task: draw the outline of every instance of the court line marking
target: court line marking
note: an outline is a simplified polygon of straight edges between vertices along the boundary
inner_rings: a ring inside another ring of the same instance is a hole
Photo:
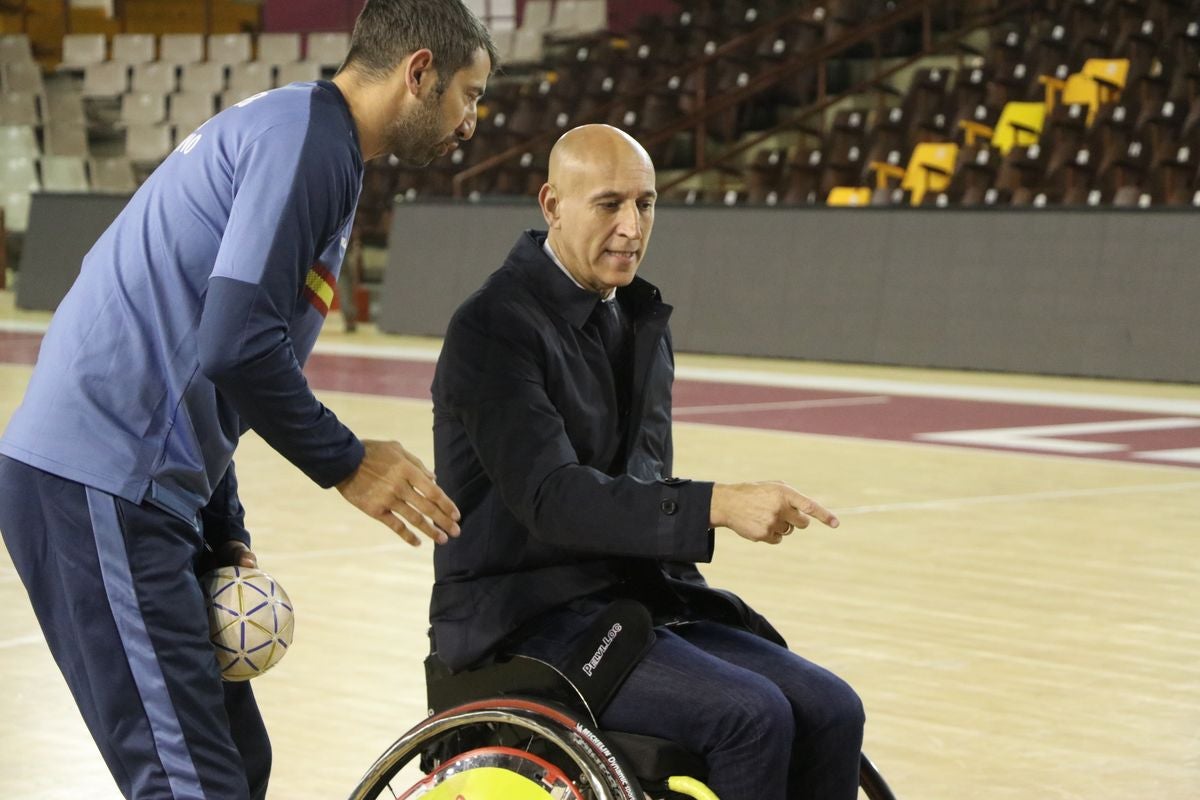
[[[717,432],[757,433],[774,437],[788,437],[809,438],[831,443],[852,443],[895,448],[916,448],[968,455],[973,454],[1009,458],[1032,458],[1061,461],[1074,464],[1088,463],[1116,467],[1133,467],[1141,469],[1165,470],[1195,474],[1196,467],[1179,464],[1166,464],[1149,461],[1135,461],[1130,458],[1102,458],[1093,456],[1066,455],[1055,453],[1005,449],[976,446],[943,444],[914,438],[909,439],[876,438],[853,435],[784,430],[751,426],[680,420],[676,426],[701,428]]]
[[[0,650],[9,649],[22,646],[37,645],[44,645],[45,641],[44,636],[40,633],[14,637],[6,640],[0,640]]]
[[[995,503],[1005,503],[1078,498],[1085,497],[1184,491],[1200,489],[1200,481],[1113,487],[1097,487],[1085,489],[1069,489],[1009,494],[984,495],[935,500],[913,501],[852,507],[836,510],[837,516],[846,516],[919,509],[936,510]]]
[[[853,394],[886,395],[1118,411],[1138,413],[1200,416],[1200,399],[1196,400],[1015,388],[980,386],[946,383],[919,383],[888,379],[810,375],[795,375],[751,370],[677,365],[676,375],[679,379],[783,388],[827,390]],[[333,356],[342,355],[385,360],[406,360],[424,363],[435,363],[440,351],[440,343],[425,345],[369,345],[318,340],[313,353]],[[0,331],[45,332],[46,324],[13,320],[0,320]],[[1048,376],[1070,380],[1087,378],[1067,376]]]
[[[868,405],[885,404],[891,401],[890,397],[878,395],[877,396],[859,397],[831,398],[815,400],[801,400],[715,405],[686,406],[673,409],[673,414],[713,414],[779,410]]]

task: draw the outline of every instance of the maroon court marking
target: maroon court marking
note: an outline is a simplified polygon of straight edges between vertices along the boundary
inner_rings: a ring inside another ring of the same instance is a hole
[[[675,420],[725,426],[905,442],[920,441],[919,434],[949,431],[1143,420],[1177,415],[1102,410],[1017,403],[874,394],[679,379],[675,389]],[[433,363],[390,358],[337,355],[317,353],[310,358],[305,372],[314,389],[427,400],[434,370]],[[1124,446],[1124,450],[1076,457],[1145,463],[1161,463],[1200,469],[1200,464],[1134,457],[1135,452],[1200,448],[1200,427],[1156,431],[1124,432],[1065,437],[1081,441],[1100,441]],[[41,336],[37,333],[0,332],[0,363],[34,364]],[[1042,450],[985,447],[981,449],[1038,453]],[[795,407],[771,407],[780,403],[799,404]]]

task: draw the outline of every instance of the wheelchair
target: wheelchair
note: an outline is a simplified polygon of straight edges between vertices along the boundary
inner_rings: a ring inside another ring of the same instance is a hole
[[[432,656],[425,662],[430,716],[405,733],[376,760],[350,796],[350,800],[670,800],[719,800],[703,782],[708,773],[704,761],[673,742],[641,735],[600,729],[583,695],[563,674],[547,663],[525,656],[513,656],[507,661],[452,675]],[[884,779],[864,753],[860,768],[860,788],[869,800],[896,800]]]

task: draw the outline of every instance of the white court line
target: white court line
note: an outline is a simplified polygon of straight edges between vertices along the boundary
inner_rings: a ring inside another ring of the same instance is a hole
[[[1094,488],[977,496],[924,501],[916,501],[854,507],[835,510],[837,516],[848,516],[920,509],[933,510],[945,510],[965,506],[1087,497],[1183,491],[1200,489],[1200,481]]]
[[[44,334],[48,327],[48,322],[41,322],[14,320],[0,320],[0,331],[6,332],[25,333],[39,333]]]
[[[860,394],[908,396],[1120,411],[1159,414],[1179,414],[1200,416],[1200,400],[1187,400],[1027,389],[910,382],[880,379],[809,375],[791,375],[751,371],[681,366],[676,369],[676,376],[683,379],[780,387],[818,389]]]
[[[889,402],[891,398],[884,396],[871,396],[869,397],[834,398],[815,400],[802,400],[716,405],[707,405],[680,407],[673,410],[673,414],[706,414],[735,413],[751,411],[780,410],[882,404]]]
[[[40,633],[24,636],[20,636],[5,640],[0,640],[0,650],[9,649],[17,647],[41,644],[46,643],[44,638]]]
[[[1200,400],[1190,400],[1028,389],[901,381],[881,379],[811,375],[794,375],[750,370],[724,369],[678,365],[675,376],[680,379],[788,388],[827,390],[855,394],[904,396],[1120,411],[1138,413],[1200,416]],[[347,355],[385,360],[405,360],[432,363],[439,357],[440,345],[416,346],[372,346],[343,342],[317,341],[314,352],[331,355]],[[44,332],[46,324],[0,319],[0,331]]]

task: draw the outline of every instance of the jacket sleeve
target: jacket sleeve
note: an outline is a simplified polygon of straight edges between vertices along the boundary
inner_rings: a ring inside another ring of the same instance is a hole
[[[323,487],[332,486],[350,474],[363,459],[363,447],[357,437],[317,400],[305,379],[289,333],[289,325],[301,296],[302,282],[319,255],[320,244],[337,231],[346,211],[341,200],[354,190],[352,182],[316,134],[300,126],[277,125],[244,146],[235,165],[234,199],[207,291],[197,333],[200,368],[237,411],[242,420],[276,450]]]
[[[204,538],[209,547],[214,551],[227,541],[235,539],[250,547],[250,536],[244,525],[244,509],[240,501],[237,490],[237,480],[233,461],[231,461],[224,475],[214,491],[209,502],[200,512]]]
[[[464,428],[471,450],[507,508],[536,538],[564,549],[610,555],[693,561],[711,561],[714,540],[708,524],[713,484],[676,479],[644,480],[628,475],[610,476],[581,462],[568,436],[563,414],[547,392],[543,353],[556,342],[541,340],[537,326],[519,314],[488,315],[488,322],[460,312],[448,330],[435,383],[435,396]]]

